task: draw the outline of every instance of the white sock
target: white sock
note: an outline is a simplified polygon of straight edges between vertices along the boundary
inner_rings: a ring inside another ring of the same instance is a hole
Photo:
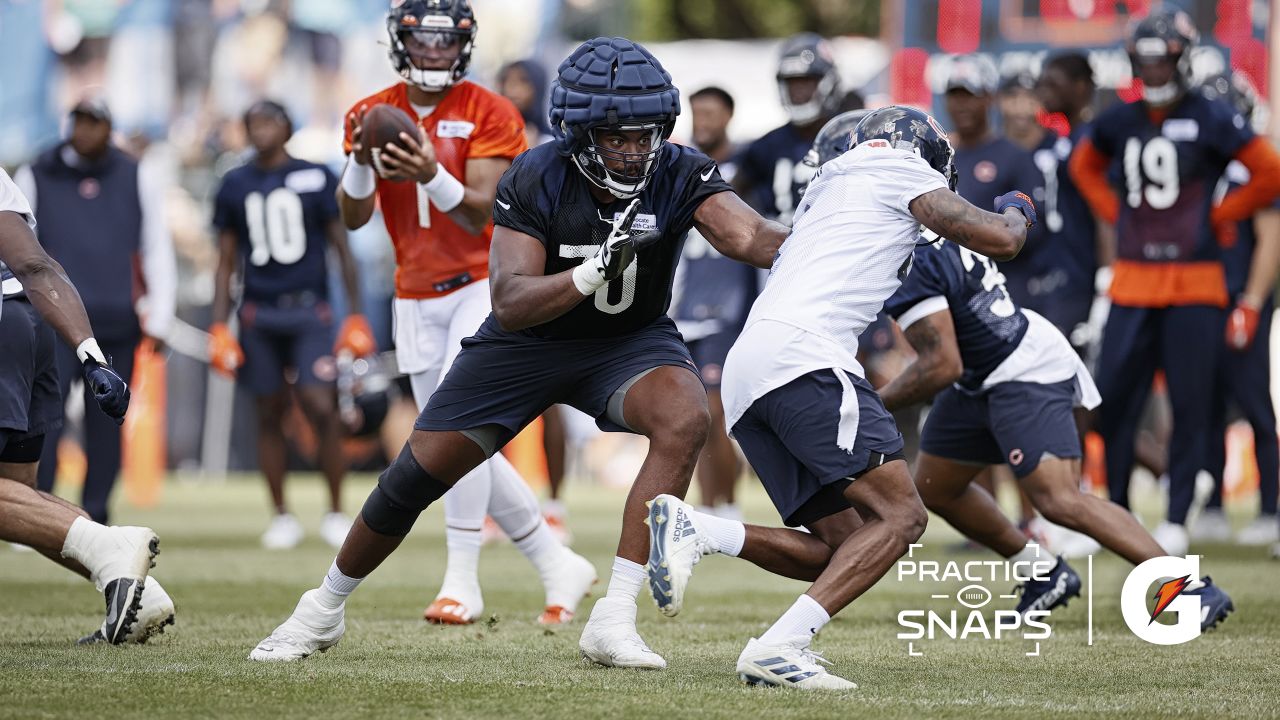
[[[364,578],[353,578],[346,575],[339,570],[335,560],[319,587],[315,596],[318,602],[324,607],[331,610],[336,610],[344,604],[346,599]]]
[[[743,515],[740,506],[735,503],[723,503],[715,506],[713,514],[717,516],[728,520],[743,521]]]
[[[478,589],[478,563],[482,541],[482,533],[479,529],[473,530],[465,530],[452,527],[446,527],[447,560],[446,571],[439,596],[446,596],[461,601],[465,599],[456,596]]]
[[[745,539],[745,526],[742,522],[724,518],[694,510],[696,523],[704,530],[714,543],[719,553],[736,557],[741,552]]]
[[[507,459],[501,455],[496,455],[488,461],[491,477],[491,489],[487,512],[512,540],[516,546],[536,568],[545,584],[554,577],[564,556],[565,548],[554,536],[545,522],[539,508],[537,500],[523,479]]]
[[[795,642],[797,638],[803,638],[806,643],[829,622],[830,617],[823,607],[807,594],[803,594],[759,639],[762,643],[777,644]]]
[[[61,551],[63,557],[77,561],[89,571],[96,585],[97,572],[100,566],[99,554],[94,550],[100,547],[104,540],[104,534],[107,527],[81,516],[76,518],[70,526]]]
[[[639,564],[616,556],[613,563],[612,574],[606,594],[606,598],[625,599],[634,604],[647,577],[644,567]]]
[[[1034,544],[1028,543],[1017,553],[1006,560],[1010,563],[1019,562],[1031,563],[1045,561],[1056,561],[1053,555],[1045,548]]]

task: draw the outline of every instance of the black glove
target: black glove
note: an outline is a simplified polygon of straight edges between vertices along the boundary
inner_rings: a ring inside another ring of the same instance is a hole
[[[123,423],[130,399],[130,392],[126,383],[110,365],[103,365],[92,357],[87,357],[83,363],[82,371],[86,385],[91,391],[101,410],[119,425]]]
[[[631,234],[631,227],[638,213],[639,198],[632,200],[628,205],[614,220],[609,234],[599,247],[595,255],[588,258],[573,271],[574,285],[585,295],[591,294],[609,282],[619,277],[634,260],[637,248]]]

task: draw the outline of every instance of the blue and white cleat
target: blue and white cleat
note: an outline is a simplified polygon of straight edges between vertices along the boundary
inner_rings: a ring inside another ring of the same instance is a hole
[[[737,672],[741,680],[747,684],[783,687],[802,690],[850,690],[858,688],[855,683],[829,673],[822,665],[830,663],[808,647],[810,637],[799,637],[795,643],[777,644],[766,644],[752,637],[740,655],[737,664]]]
[[[1046,580],[1030,580],[1020,585],[1021,597],[1016,608],[1017,612],[1024,615],[1031,611],[1050,611],[1059,607],[1066,607],[1070,598],[1079,597],[1082,584],[1078,575],[1060,555]]]
[[[1206,576],[1201,579],[1201,585],[1194,589],[1185,590],[1183,594],[1199,596],[1201,600],[1201,632],[1210,630],[1226,619],[1227,615],[1234,611],[1234,605],[1229,596],[1219,587],[1213,584],[1210,576]]]
[[[646,522],[650,529],[650,556],[646,568],[651,593],[660,611],[668,617],[674,617],[682,609],[684,593],[692,574],[693,568],[703,556],[715,552],[715,546],[694,520],[695,512],[692,506],[673,496],[662,493],[649,504],[649,513]]]

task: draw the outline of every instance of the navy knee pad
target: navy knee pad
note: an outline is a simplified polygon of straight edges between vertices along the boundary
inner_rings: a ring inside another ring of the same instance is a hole
[[[401,537],[406,536],[421,512],[451,488],[432,476],[421,467],[406,444],[399,455],[380,476],[378,484],[362,508],[361,515],[366,525],[372,530],[380,534]]]

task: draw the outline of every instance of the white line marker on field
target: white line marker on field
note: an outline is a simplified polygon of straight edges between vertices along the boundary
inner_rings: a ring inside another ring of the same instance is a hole
[[[932,594],[931,597],[933,599],[948,599],[950,595],[944,594]]]
[[[913,642],[909,642],[908,647],[908,652],[909,656],[918,657],[923,656],[923,653],[915,651],[913,646]]]
[[[1015,594],[1005,594],[998,596],[1002,599],[1017,599],[1019,595]]]
[[[1087,645],[1092,647],[1093,643],[1093,555],[1087,555],[1087,610],[1088,626]]]
[[[1026,656],[1031,657],[1040,657],[1040,644],[1037,640],[1034,652],[1029,652],[1025,653]]]

